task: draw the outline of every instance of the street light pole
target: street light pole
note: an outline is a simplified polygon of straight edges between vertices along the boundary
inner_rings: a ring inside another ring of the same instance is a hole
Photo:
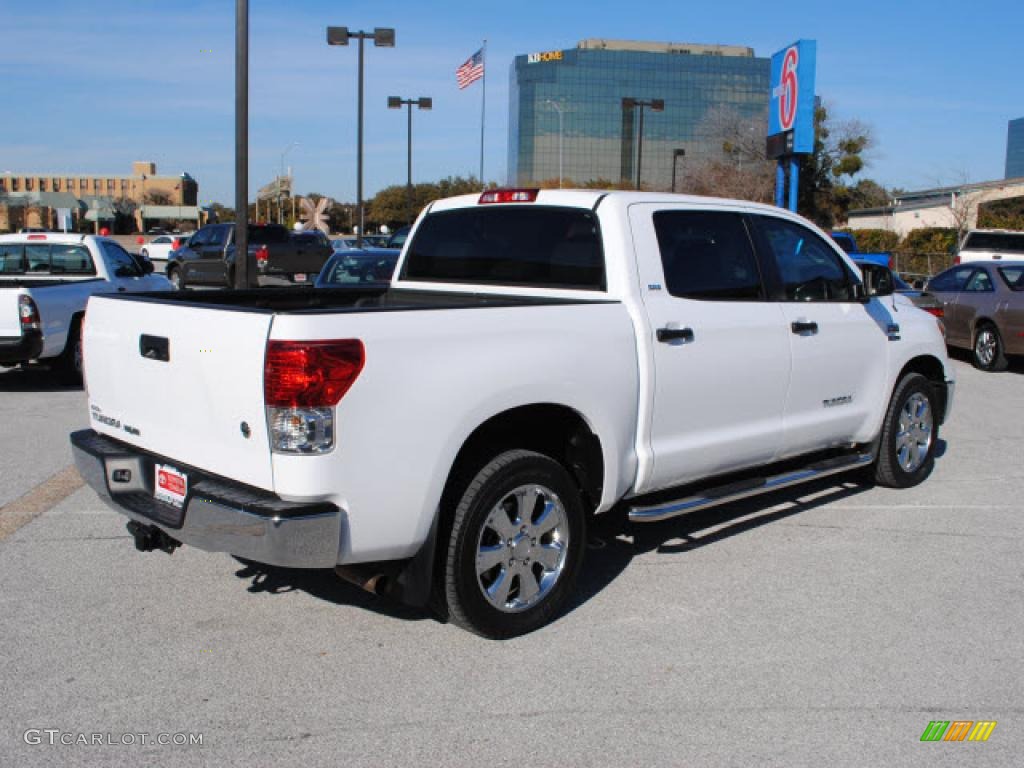
[[[250,288],[250,268],[248,250],[248,89],[248,51],[249,21],[248,0],[236,0],[236,51],[235,74],[235,198],[236,218],[234,239],[235,243],[235,288]]]
[[[421,97],[417,99],[403,99],[399,97],[392,96],[387,99],[388,109],[400,109],[404,104],[407,108],[407,220],[411,225],[413,218],[413,197],[412,174],[412,106],[416,104],[420,110],[432,110],[432,97]]]
[[[364,92],[364,41],[372,38],[376,47],[394,47],[396,31],[392,28],[375,28],[371,34],[363,31],[350,32],[347,27],[327,27],[327,45],[348,45],[348,41],[353,38],[358,39],[358,80],[357,129],[357,214],[359,223],[356,235],[356,246],[361,249],[364,232],[364,205],[362,193],[363,167],[363,114]]]
[[[642,100],[630,97],[626,97],[622,99],[623,110],[629,107],[639,107],[639,123],[637,141],[637,165],[635,187],[638,191],[641,187],[642,154],[643,148],[644,107],[650,107],[652,111],[659,112],[664,111],[664,100],[660,99]]]
[[[559,128],[559,139],[558,143],[559,155],[559,188],[562,189],[563,175],[563,107],[553,100],[550,99],[545,102],[557,111],[558,116]]]
[[[298,141],[293,141],[281,154],[281,163],[277,186],[279,210],[278,213],[278,223],[283,225],[283,206],[282,197],[281,180],[284,175],[284,163],[285,157],[290,150],[300,145]],[[289,193],[293,195],[291,188]]]
[[[673,150],[672,171],[672,179],[671,190],[674,194],[676,191],[676,185],[677,163],[678,158],[685,156],[685,148],[677,148]]]

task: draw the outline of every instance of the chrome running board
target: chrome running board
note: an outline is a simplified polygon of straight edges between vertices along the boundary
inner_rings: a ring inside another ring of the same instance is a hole
[[[712,507],[844,472],[850,471],[870,465],[875,459],[874,450],[866,453],[850,454],[821,461],[796,470],[790,470],[773,476],[743,480],[705,489],[696,494],[670,501],[648,506],[631,506],[628,510],[628,519],[633,522],[655,522],[703,509]]]

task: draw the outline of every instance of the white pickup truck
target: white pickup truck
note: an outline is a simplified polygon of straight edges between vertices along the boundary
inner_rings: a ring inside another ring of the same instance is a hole
[[[166,278],[149,274],[153,269],[129,255],[115,240],[87,235],[51,233],[24,233],[13,235],[0,235],[0,365],[8,367],[31,362],[49,364],[65,381],[76,382],[81,380],[80,325],[89,296],[105,292],[148,292],[172,289]]]
[[[637,522],[654,521],[838,472],[864,469],[885,486],[906,487],[920,483],[933,469],[939,427],[951,407],[953,376],[937,320],[898,295],[872,296],[851,261],[824,233],[790,212],[752,203],[666,194],[580,191],[496,190],[432,203],[417,219],[388,289],[233,291],[180,295],[96,297],[90,303],[84,334],[91,429],[70,436],[80,473],[106,502],[128,516],[138,549],[172,551],[181,543],[280,566],[335,568],[342,576],[434,608],[458,624],[487,637],[507,637],[536,629],[565,608],[582,564],[589,521],[614,510]]]

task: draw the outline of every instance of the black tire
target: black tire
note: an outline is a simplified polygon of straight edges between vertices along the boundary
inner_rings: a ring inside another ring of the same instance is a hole
[[[879,453],[875,466],[875,481],[880,485],[892,488],[908,488],[923,482],[933,470],[936,447],[939,439],[939,415],[935,409],[936,399],[933,386],[925,376],[914,372],[903,377],[896,386],[886,413],[879,442]],[[920,452],[921,429],[915,426],[904,430],[900,420],[907,418],[907,412],[919,412],[918,404],[926,402],[930,422],[929,437],[923,459]],[[917,453],[907,446],[907,442],[917,443]]]
[[[57,359],[54,367],[54,371],[61,382],[68,385],[81,385],[83,380],[82,371],[81,324],[81,317],[75,317],[71,323],[65,348]]]
[[[986,372],[995,372],[1005,370],[1008,364],[999,332],[994,324],[987,322],[982,322],[976,327],[972,347],[972,361],[975,367]]]
[[[176,290],[184,290],[185,288],[184,279],[180,268],[176,267],[172,267],[167,271],[166,276]]]
[[[562,611],[573,592],[585,551],[585,516],[578,488],[562,465],[544,455],[524,450],[511,450],[496,457],[478,472],[463,492],[455,510],[444,571],[444,591],[451,620],[459,626],[489,639],[508,638],[528,633],[549,623]],[[501,559],[488,572],[478,573],[478,557],[485,549]],[[505,540],[497,534],[495,523],[503,513],[515,537]],[[489,598],[485,592],[485,581],[500,596],[502,583],[507,581],[503,596]],[[557,551],[558,565],[548,570],[544,564]],[[547,521],[560,520],[558,527],[542,533]],[[531,508],[528,525],[520,510]],[[519,519],[514,521],[505,512],[512,511]],[[516,490],[526,490],[526,494],[514,495]],[[522,580],[532,578],[531,587]],[[498,601],[507,607],[500,610]]]

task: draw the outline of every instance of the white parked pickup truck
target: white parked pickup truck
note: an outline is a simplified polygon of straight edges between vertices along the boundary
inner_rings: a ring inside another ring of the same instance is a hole
[[[664,194],[554,190],[494,190],[432,203],[417,220],[387,289],[273,290],[92,298],[83,335],[92,428],[70,436],[81,474],[106,502],[126,515],[138,549],[172,551],[181,543],[274,565],[334,569],[345,577],[433,608],[463,627],[488,637],[507,637],[536,629],[564,609],[580,570],[590,521],[614,511],[636,522],[654,521],[839,472],[864,469],[885,486],[912,487],[932,472],[940,425],[950,410],[954,379],[937,320],[898,295],[869,295],[854,264],[822,231],[788,211],[745,202]]]
[[[64,381],[76,382],[81,380],[80,325],[89,296],[105,292],[149,292],[172,289],[166,278],[149,274],[153,269],[129,254],[114,240],[89,235],[50,233],[24,233],[13,235],[0,235],[0,365],[8,367],[25,363],[43,363],[54,367]]]

